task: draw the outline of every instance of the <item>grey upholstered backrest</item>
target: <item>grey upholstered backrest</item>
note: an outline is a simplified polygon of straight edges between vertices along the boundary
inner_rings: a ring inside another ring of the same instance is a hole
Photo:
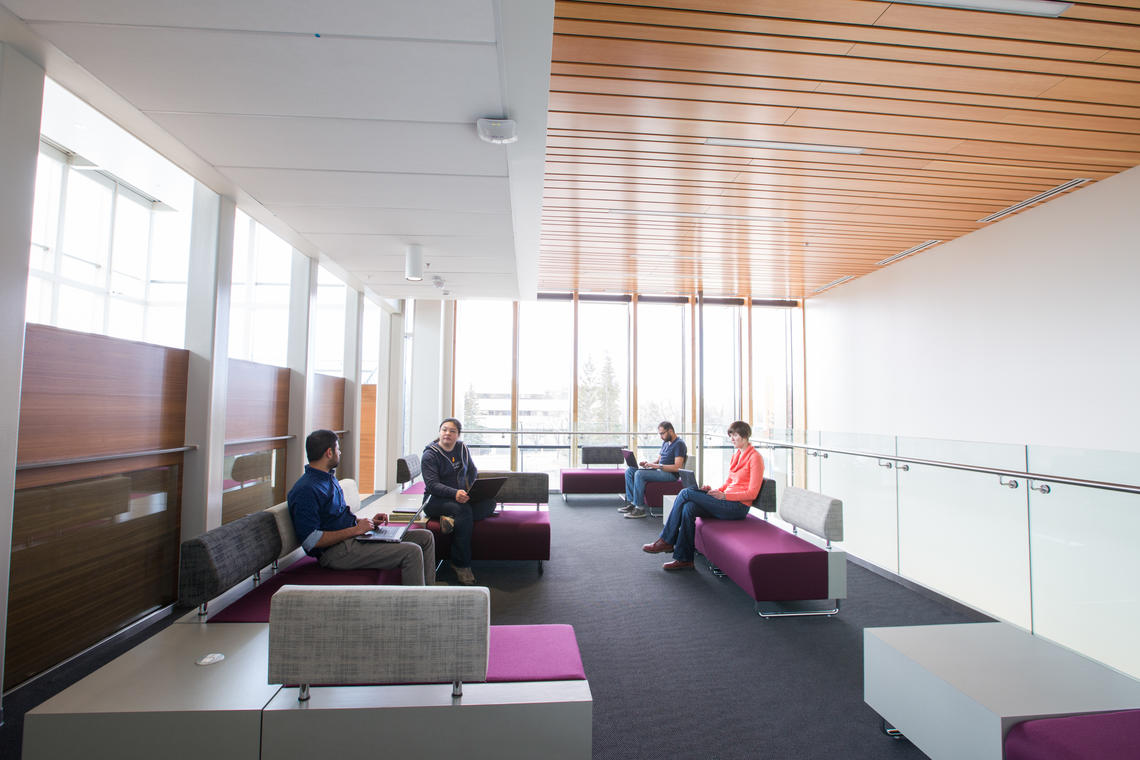
[[[621,446],[581,446],[582,465],[620,465],[624,463]]]
[[[281,542],[281,549],[278,558],[283,558],[299,548],[300,544],[296,536],[287,502],[283,502],[267,509],[266,512],[274,516]]]
[[[214,529],[182,543],[180,553],[179,586],[179,603],[188,606],[196,606],[209,601],[278,559],[281,549],[281,540],[275,517],[267,511],[261,511]]]
[[[761,510],[766,513],[777,512],[776,497],[776,484],[774,480],[769,478],[763,478],[762,485],[757,499],[752,506]]]
[[[843,531],[842,502],[835,498],[793,487],[784,488],[778,514],[783,520],[829,541],[843,541]]]
[[[272,597],[269,625],[268,682],[272,684],[342,684],[443,683],[486,680],[489,640],[489,592],[485,587],[319,586],[284,586]]]
[[[397,459],[396,468],[396,479],[399,484],[409,483],[422,474],[420,456],[416,454],[407,454]]]
[[[495,497],[496,503],[527,504],[544,504],[549,502],[549,473],[502,471],[486,471],[481,470],[478,478],[506,477],[507,481]]]

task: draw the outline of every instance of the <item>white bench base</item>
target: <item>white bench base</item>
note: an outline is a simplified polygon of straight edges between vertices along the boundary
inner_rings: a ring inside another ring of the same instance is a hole
[[[1028,719],[1072,714],[1140,708],[1140,682],[1055,644],[1002,622],[864,629],[864,701],[933,760],[1002,760],[1004,736],[1014,724]]]

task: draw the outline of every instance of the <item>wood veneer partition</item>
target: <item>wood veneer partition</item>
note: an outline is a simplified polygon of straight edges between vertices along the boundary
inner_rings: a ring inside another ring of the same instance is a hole
[[[175,599],[179,537],[182,452],[185,428],[188,351],[35,325],[27,325],[24,356],[5,662],[5,690],[12,687],[79,652]],[[61,460],[93,457],[101,460],[69,465]],[[172,450],[168,453],[134,456],[137,452]]]
[[[344,418],[345,378],[319,374],[315,374],[313,384],[313,394],[311,406],[313,410],[312,422],[314,429],[326,429],[336,431],[344,430]]]
[[[376,418],[377,388],[376,384],[366,384],[361,386],[361,422],[359,459],[360,463],[360,472],[358,476],[358,482],[361,495],[366,496],[375,492],[375,469],[377,434],[375,422]]]
[[[228,365],[225,469],[222,522],[226,523],[283,501],[290,485],[286,480],[286,456],[290,384],[290,371],[286,368],[230,358]]]

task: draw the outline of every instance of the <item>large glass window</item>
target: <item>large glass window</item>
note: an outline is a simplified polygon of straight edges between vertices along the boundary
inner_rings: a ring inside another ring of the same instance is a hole
[[[573,303],[568,300],[541,300],[519,303],[519,407],[518,430],[523,431],[570,431],[572,419],[573,344]],[[523,435],[519,437],[519,470],[550,473],[552,482],[557,482],[558,470],[570,466],[569,435]]]
[[[687,359],[689,351],[688,305],[683,303],[663,303],[641,302],[637,304],[637,420],[638,442],[641,457],[653,461],[662,443],[656,432],[656,426],[663,421],[671,422],[679,434],[683,433],[688,418],[689,366]]]
[[[703,333],[703,395],[701,399],[704,417],[703,434],[704,457],[703,472],[705,482],[715,486],[722,484],[732,453],[726,435],[728,425],[739,417],[739,393],[741,373],[738,348],[740,343],[739,320],[739,306],[706,304],[704,308]]]
[[[626,444],[627,439],[619,434],[629,430],[628,409],[629,304],[625,303],[579,301],[578,430],[584,433],[579,439],[580,445]]]
[[[500,301],[466,301],[456,304],[454,410],[463,425],[463,439],[482,470],[510,470],[510,435],[485,433],[479,430],[511,430],[514,316],[512,303]]]
[[[26,321],[178,347],[185,344],[185,317],[193,180],[162,157],[50,80],[45,83],[41,146],[38,160],[31,241]]]
[[[232,274],[229,357],[282,367],[287,365],[289,309],[292,265],[292,247],[255,220],[239,210],[236,215]]]
[[[346,311],[348,292],[347,284],[323,267],[318,267],[318,283],[316,305],[316,317],[314,323],[314,335],[309,338],[314,343],[316,355],[315,371],[322,374],[337,376],[344,376]]]
[[[756,438],[769,437],[775,431],[782,431],[791,427],[791,420],[789,388],[790,310],[782,307],[752,307],[753,415],[755,419],[750,420]]]

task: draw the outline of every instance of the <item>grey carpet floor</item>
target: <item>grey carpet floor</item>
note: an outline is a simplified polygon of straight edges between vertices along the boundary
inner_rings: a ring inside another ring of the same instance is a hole
[[[491,587],[492,624],[567,623],[574,625],[593,697],[593,757],[597,760],[713,758],[719,760],[767,758],[921,758],[926,756],[908,742],[891,740],[880,732],[880,719],[862,700],[862,632],[864,627],[982,621],[988,618],[919,593],[855,564],[848,562],[849,597],[836,617],[763,619],[754,614],[752,600],[730,580],[713,577],[698,556],[697,571],[666,573],[660,566],[669,556],[644,554],[639,546],[653,540],[662,527],[659,519],[626,520],[616,512],[617,499],[572,496],[569,503],[551,494],[552,556],[540,577],[533,563],[477,562],[473,565],[479,583]]]

